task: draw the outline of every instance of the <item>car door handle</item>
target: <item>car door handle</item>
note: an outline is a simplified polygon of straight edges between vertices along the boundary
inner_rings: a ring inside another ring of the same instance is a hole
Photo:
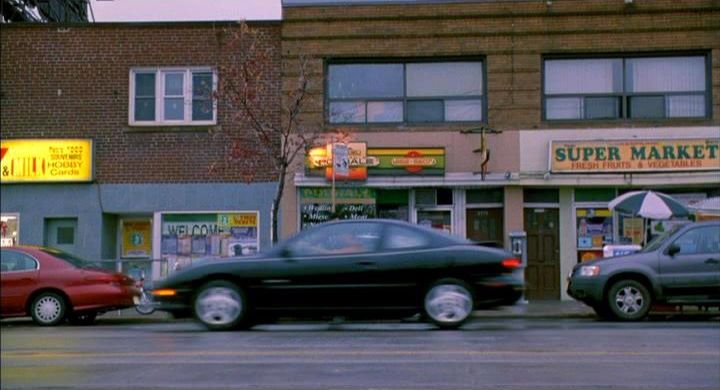
[[[359,261],[361,262],[356,262],[356,264],[362,267],[370,269],[377,269],[377,265],[375,262],[369,261]]]
[[[720,260],[712,258],[710,258],[705,261],[706,264],[720,264]]]

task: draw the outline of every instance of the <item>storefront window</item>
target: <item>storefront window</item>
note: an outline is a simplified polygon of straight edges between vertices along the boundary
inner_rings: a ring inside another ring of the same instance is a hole
[[[7,214],[3,214],[0,218],[0,246],[5,247],[13,246],[18,245],[19,233],[19,219],[18,215]]]
[[[611,211],[606,208],[579,208],[576,210],[577,226],[577,237],[578,261],[580,262],[603,257],[603,245],[613,244],[613,220]]]
[[[366,188],[336,188],[335,199],[335,213],[333,216],[332,207],[332,197],[331,188],[304,188],[300,189],[301,211],[301,229],[331,220],[335,217],[339,219],[361,219],[374,218],[376,215],[376,194],[374,189]]]
[[[418,210],[417,217],[417,223],[422,226],[444,231],[448,233],[452,233],[451,224],[452,219],[450,210]]]
[[[503,208],[469,208],[466,212],[466,226],[467,238],[479,242],[489,244],[493,244],[498,247],[503,247]]]
[[[222,258],[238,256],[246,256],[255,254],[259,248],[258,223],[259,217],[257,211],[249,212],[191,213],[162,214],[161,255],[170,270],[181,268],[192,263],[193,259],[206,258]]]
[[[377,217],[382,218],[409,221],[408,196],[408,190],[377,190]]]

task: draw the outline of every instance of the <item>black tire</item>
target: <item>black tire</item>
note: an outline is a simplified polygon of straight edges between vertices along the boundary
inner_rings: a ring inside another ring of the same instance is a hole
[[[609,312],[614,319],[624,321],[637,321],[646,317],[652,304],[652,297],[647,288],[641,283],[635,280],[628,279],[618,281],[611,286],[606,297]]]
[[[468,284],[458,279],[447,278],[436,281],[428,287],[423,299],[423,310],[424,317],[441,329],[456,329],[463,325],[471,316],[475,306],[473,290]]]
[[[249,326],[249,311],[248,302],[245,294],[238,286],[233,283],[224,281],[213,281],[206,284],[199,288],[193,299],[192,305],[195,318],[206,326],[209,330],[218,331],[237,329]]]
[[[32,302],[30,308],[30,313],[35,323],[41,326],[54,326],[60,323],[65,319],[65,315],[67,308],[67,304],[63,296],[53,292],[44,292],[35,297]]]
[[[97,312],[84,312],[80,313],[72,313],[68,318],[70,324],[80,326],[86,326],[94,324],[96,320],[97,316]]]

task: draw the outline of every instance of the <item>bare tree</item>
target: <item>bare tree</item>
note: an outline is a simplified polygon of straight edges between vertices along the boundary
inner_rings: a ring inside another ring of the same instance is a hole
[[[238,26],[224,29],[217,34],[219,55],[218,67],[219,81],[215,96],[218,106],[226,110],[231,122],[245,124],[238,134],[222,134],[227,143],[227,152],[223,162],[212,165],[211,169],[235,169],[246,182],[256,181],[258,177],[258,163],[269,159],[277,185],[271,212],[271,232],[273,244],[278,241],[278,214],[286,183],[296,158],[303,157],[308,149],[321,142],[322,123],[312,123],[301,120],[301,116],[312,99],[309,82],[308,59],[302,56],[297,59],[297,70],[287,69],[284,73],[293,74],[293,88],[282,92],[280,79],[273,83],[271,73],[281,71],[272,65],[280,62],[279,48],[267,43],[262,36],[263,31],[252,27],[241,21]],[[274,94],[281,94],[281,103],[279,108],[274,99],[267,99]]]

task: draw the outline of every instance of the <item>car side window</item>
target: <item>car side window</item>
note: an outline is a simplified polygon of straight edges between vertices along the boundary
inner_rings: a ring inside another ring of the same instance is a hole
[[[406,228],[394,226],[390,226],[387,231],[385,245],[385,249],[404,249],[425,247],[429,244],[429,240],[427,236],[419,232]]]
[[[37,264],[35,260],[24,254],[10,250],[2,250],[0,257],[0,266],[2,272],[14,272],[28,270],[33,270],[37,268]]]
[[[345,254],[364,253],[373,251],[377,248],[380,237],[380,225],[373,223],[345,223],[317,228],[299,237],[290,244],[289,248],[293,256],[307,256],[322,255]]]
[[[678,246],[681,250],[676,255],[687,255],[713,253],[717,253],[720,249],[720,227],[714,226],[708,226],[690,230],[675,240],[673,244]]]

